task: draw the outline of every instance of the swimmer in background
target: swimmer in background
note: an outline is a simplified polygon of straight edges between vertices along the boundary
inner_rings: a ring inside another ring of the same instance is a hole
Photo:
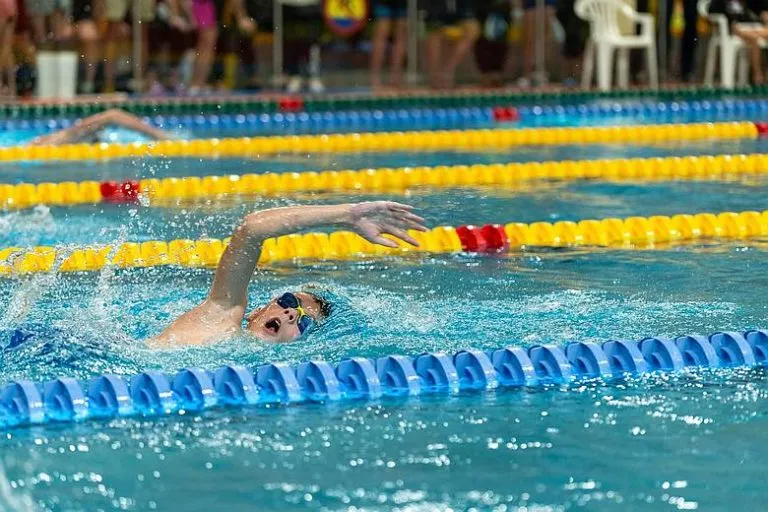
[[[212,344],[245,332],[267,343],[287,343],[297,340],[311,328],[320,325],[330,313],[332,305],[317,295],[306,292],[286,293],[247,314],[248,287],[260,257],[262,244],[268,238],[293,233],[310,228],[337,226],[352,230],[370,242],[387,247],[397,247],[394,240],[381,235],[388,235],[416,246],[416,240],[408,234],[408,230],[426,231],[423,219],[412,212],[412,207],[394,202],[377,201],[352,204],[320,206],[300,206],[271,209],[248,214],[235,230],[217,268],[212,286],[207,298],[199,305],[176,320],[159,335],[147,342],[150,346],[159,347]]]
[[[119,109],[111,109],[104,112],[87,117],[77,121],[73,126],[60,130],[48,135],[37,137],[29,143],[33,145],[58,145],[82,143],[94,143],[103,142],[101,135],[103,130],[108,127],[120,127],[143,135],[153,140],[162,140],[172,138],[169,133],[151,126],[135,116]]]

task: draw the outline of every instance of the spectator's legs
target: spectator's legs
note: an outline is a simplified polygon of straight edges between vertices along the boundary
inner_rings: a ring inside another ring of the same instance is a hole
[[[94,20],[87,19],[78,22],[75,29],[78,38],[82,45],[82,53],[85,63],[85,76],[82,85],[83,92],[88,93],[93,93],[99,57],[99,33]]]
[[[13,42],[15,22],[15,17],[8,17],[4,19],[0,19],[0,70],[6,74],[7,82],[5,87],[2,86],[2,77],[0,77],[0,87],[1,95],[15,97],[16,95],[16,73],[14,56],[13,51]]]
[[[535,64],[535,41],[536,19],[536,9],[535,8],[525,8],[523,16],[523,61],[522,78],[530,80],[534,70]]]
[[[684,81],[689,82],[693,78],[694,72],[694,68],[695,54],[698,37],[697,26],[698,21],[697,0],[683,0],[685,29],[684,27],[681,52],[681,76]]]
[[[191,86],[201,88],[206,85],[213,63],[218,35],[218,30],[216,26],[210,26],[199,29],[194,70]]]
[[[122,22],[118,21],[109,21],[106,34],[104,62],[104,92],[115,92],[115,77],[116,71],[115,54],[117,42],[123,37],[124,30]]]
[[[47,17],[43,15],[30,15],[30,25],[34,42],[38,47],[46,42],[47,38]]]
[[[58,43],[67,41],[71,39],[73,35],[73,29],[71,21],[67,13],[60,9],[56,9],[51,16],[51,23],[54,39]]]
[[[300,92],[304,85],[302,75],[306,74],[309,64],[310,54],[313,43],[311,40],[303,38],[286,41],[284,48],[284,72],[288,75],[289,79],[286,87],[288,92],[295,93]]]
[[[454,48],[450,57],[445,66],[444,86],[452,87],[454,83],[456,70],[461,63],[472,49],[480,34],[480,27],[479,22],[475,19],[467,19],[461,23],[462,31],[462,37]]]
[[[443,39],[442,27],[439,27],[429,32],[426,43],[427,63],[427,67],[430,85],[433,88],[439,88],[443,85],[442,75],[441,54]]]
[[[370,66],[370,77],[372,89],[376,90],[381,88],[381,74],[386,54],[387,46],[392,25],[391,18],[381,17],[375,21]]]
[[[680,52],[680,78],[686,82],[690,81],[693,71],[694,60],[697,38],[697,23],[698,19],[697,4],[697,0],[683,0],[684,18],[685,29],[682,36]],[[674,1],[668,0],[667,5],[666,27],[658,27],[658,31],[665,30],[666,36],[668,55],[672,45],[671,21],[673,14]]]
[[[399,87],[402,85],[403,67],[404,69],[408,32],[408,27],[407,18],[399,18],[394,21],[394,37],[391,58],[390,84],[394,87]]]
[[[534,4],[533,8],[525,8],[523,16],[524,21],[523,30],[523,72],[522,77],[524,81],[530,80],[536,70],[536,58],[537,50],[536,45],[537,23],[537,8]],[[554,7],[548,4],[545,6],[544,19],[544,42],[545,46],[550,39],[550,30],[555,13]],[[545,81],[546,76],[537,78]],[[546,51],[546,45],[544,50]]]
[[[141,26],[142,49],[141,60],[141,65],[143,70],[149,70],[149,29],[150,21],[142,21]],[[156,83],[158,80],[156,72],[154,75],[155,79],[154,80]],[[147,86],[150,85],[148,80],[146,80]]]
[[[764,78],[762,67],[761,56],[760,40],[768,37],[768,27],[754,29],[748,28],[740,28],[736,25],[733,29],[734,34],[742,38],[749,49],[750,53],[750,62],[753,82],[755,86],[763,84]]]

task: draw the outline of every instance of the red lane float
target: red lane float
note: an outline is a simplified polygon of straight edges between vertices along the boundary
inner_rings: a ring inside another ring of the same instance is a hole
[[[279,99],[278,104],[280,111],[285,112],[300,112],[304,110],[304,103],[302,98],[297,96],[287,96]]]
[[[462,245],[462,250],[469,252],[485,252],[488,248],[488,244],[479,227],[471,225],[465,225],[456,227],[456,232]]]
[[[100,191],[104,200],[108,202],[129,202],[137,200],[139,193],[139,182],[136,180],[126,180],[120,183],[116,181],[108,181],[100,183]]]
[[[509,241],[504,226],[497,224],[488,224],[481,228],[480,232],[486,241],[487,250],[498,251],[508,250],[509,246]]]
[[[462,245],[463,250],[469,252],[500,252],[509,248],[509,241],[504,226],[497,224],[489,224],[481,227],[470,225],[463,225],[455,228],[457,234]]]
[[[513,122],[519,120],[519,114],[517,110],[513,107],[494,107],[492,111],[494,120],[497,122]]]

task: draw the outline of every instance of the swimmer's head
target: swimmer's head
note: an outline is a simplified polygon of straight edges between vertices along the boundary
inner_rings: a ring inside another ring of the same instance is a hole
[[[331,303],[318,295],[307,292],[288,292],[272,300],[264,306],[255,310],[248,315],[246,330],[261,340],[272,343],[288,343],[296,340],[302,336],[309,330],[319,325],[331,314]]]

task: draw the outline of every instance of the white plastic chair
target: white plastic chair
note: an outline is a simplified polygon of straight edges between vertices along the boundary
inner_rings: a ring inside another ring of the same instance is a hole
[[[637,12],[631,7],[620,0],[576,0],[575,12],[581,18],[590,23],[590,34],[585,52],[584,67],[582,77],[582,88],[588,88],[592,83],[595,65],[597,59],[597,79],[599,90],[611,90],[614,51],[618,52],[618,83],[620,87],[627,88],[629,79],[629,49],[645,49],[647,53],[647,62],[649,82],[652,88],[658,87],[658,70],[655,39],[655,22],[651,15]],[[620,30],[619,16],[623,16],[640,25],[641,30],[639,35],[623,35]]]
[[[731,34],[727,17],[723,14],[709,14],[710,0],[699,0],[697,7],[699,15],[706,18],[711,22],[713,29],[709,39],[705,68],[705,85],[712,86],[714,82],[715,65],[719,52],[720,60],[720,75],[722,88],[733,88],[736,81],[736,66],[738,60],[738,81],[742,86],[747,84],[750,63],[743,40],[739,36]],[[761,40],[760,47],[766,47],[765,41]]]

